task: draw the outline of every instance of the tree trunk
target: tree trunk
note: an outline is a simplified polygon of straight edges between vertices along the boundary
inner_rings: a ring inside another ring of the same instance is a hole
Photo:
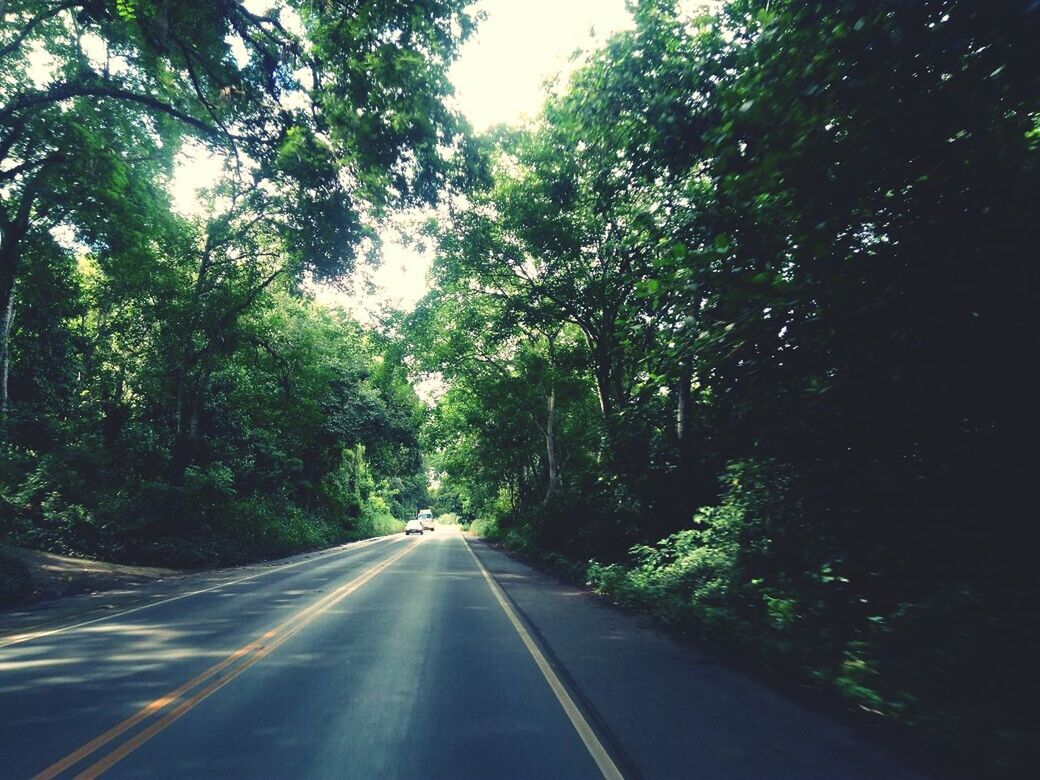
[[[545,500],[547,504],[559,489],[562,483],[561,472],[556,445],[555,427],[556,405],[555,387],[553,386],[547,399],[547,420],[545,430],[545,435],[547,455],[548,474],[549,478]]]
[[[680,452],[684,454],[688,447],[689,431],[689,416],[691,411],[692,397],[691,393],[692,371],[690,366],[683,364],[680,369],[677,391],[676,431]]]
[[[181,486],[187,468],[194,463],[199,447],[199,418],[209,377],[209,370],[203,370],[200,376],[195,376],[192,372],[181,369],[178,376],[176,395],[176,425],[172,461],[171,483]]]
[[[601,413],[605,421],[609,420],[613,414],[614,408],[613,395],[611,391],[612,384],[610,366],[597,362],[596,373],[596,379],[598,399],[600,403]]]
[[[623,377],[624,369],[619,348],[613,333],[605,334],[601,333],[595,338],[585,337],[592,348],[595,362],[595,375],[597,394],[605,424],[609,429],[612,417],[626,405]]]
[[[14,247],[4,247],[0,252],[0,419],[6,419],[9,405],[10,336],[14,315],[15,293],[14,288],[16,269],[16,256]]]
[[[190,453],[190,440],[187,431],[187,423],[188,417],[186,410],[191,401],[187,398],[188,392],[187,387],[188,377],[182,369],[178,374],[176,385],[175,420],[175,425],[171,464],[170,483],[176,485],[182,485],[184,474],[189,463]]]
[[[10,337],[14,315],[15,287],[23,246],[36,196],[35,181],[26,186],[11,218],[7,211],[8,205],[0,200],[0,421],[6,421],[9,403]]]

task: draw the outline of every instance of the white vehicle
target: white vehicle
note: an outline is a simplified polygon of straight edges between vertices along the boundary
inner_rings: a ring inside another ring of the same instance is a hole
[[[422,535],[424,530],[421,522],[417,519],[412,519],[407,521],[405,531],[406,536],[415,533]]]
[[[434,523],[432,510],[428,509],[419,510],[417,518],[420,523],[423,530],[427,530],[434,531]]]

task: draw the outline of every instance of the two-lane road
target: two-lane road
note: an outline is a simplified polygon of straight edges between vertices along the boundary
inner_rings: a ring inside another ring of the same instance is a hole
[[[186,598],[0,648],[0,772],[5,778],[106,773],[114,776],[385,777],[599,777],[597,764],[532,652],[496,596],[459,533],[444,529],[417,539],[396,537]]]
[[[0,639],[0,778],[59,777],[493,778],[843,778],[916,778],[887,753],[864,742],[842,725],[796,704],[714,658],[662,635],[649,620],[621,612],[447,528],[419,538],[390,537],[268,567],[206,575],[195,592],[191,580],[169,584],[168,599],[149,593],[150,602],[106,616],[86,615],[79,625]]]

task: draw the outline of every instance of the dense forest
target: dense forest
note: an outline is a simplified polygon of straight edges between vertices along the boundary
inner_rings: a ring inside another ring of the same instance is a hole
[[[113,560],[191,567],[255,559],[394,530],[427,494],[417,434],[424,412],[405,372],[400,345],[312,301],[314,283],[339,281],[378,253],[378,230],[393,209],[434,203],[460,173],[466,149],[462,124],[443,102],[451,90],[445,72],[475,22],[460,0],[431,0],[422,3],[278,2],[261,14],[238,2],[131,0],[13,1],[0,3],[4,26],[0,41],[0,408],[0,516],[7,542]],[[184,151],[206,160],[214,181],[187,215],[174,209],[169,189]],[[9,562],[0,576],[8,590],[18,587],[20,573]]]
[[[913,741],[937,744],[952,764],[979,774],[1037,765],[1035,657],[1040,599],[1035,577],[1030,445],[1037,432],[1038,214],[1040,210],[1040,8],[1037,3],[930,1],[727,2],[720,11],[690,18],[665,0],[635,3],[636,26],[582,59],[570,80],[551,89],[542,114],[526,128],[501,128],[486,137],[487,179],[427,234],[438,248],[433,288],[406,325],[416,364],[443,377],[446,387],[425,433],[441,476],[436,503],[529,554],[557,564],[623,603],[641,607],[778,673],[836,692],[867,718],[903,724]]]
[[[120,561],[194,567],[258,559],[391,531],[425,501],[508,545],[777,675],[812,686],[970,773],[1018,773],[1039,761],[1034,664],[1040,605],[1031,535],[1031,446],[1037,434],[1040,207],[1040,4],[1031,0],[729,0],[698,12],[679,0],[632,0],[633,26],[575,59],[573,73],[548,86],[543,111],[528,123],[475,135],[452,107],[448,68],[479,19],[466,0],[279,0],[261,14],[234,0],[0,0],[0,522],[5,543]],[[368,327],[314,301],[314,284],[340,282],[379,257],[379,233],[396,210],[420,207],[435,215],[412,238],[435,252],[429,292],[416,308]],[[207,158],[216,178],[189,215],[175,209],[169,188],[185,149]],[[17,591],[24,574],[0,555],[0,591]],[[417,381],[436,388],[434,402],[419,400]]]

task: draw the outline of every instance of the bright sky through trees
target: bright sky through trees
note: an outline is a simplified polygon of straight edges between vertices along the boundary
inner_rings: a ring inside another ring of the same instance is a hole
[[[479,132],[498,123],[517,123],[537,113],[544,99],[545,82],[571,70],[571,56],[580,49],[587,49],[617,31],[633,24],[622,0],[481,0],[473,8],[487,14],[476,35],[465,45],[450,74],[456,89],[456,105]],[[426,292],[426,276],[431,258],[397,242],[394,229],[384,232],[383,265],[374,271],[359,267],[349,294],[326,288],[319,291],[319,299],[330,304],[346,305],[360,316],[374,312],[386,304],[408,309]],[[177,209],[185,212],[194,211],[197,188],[211,185],[220,177],[219,163],[200,149],[187,148],[172,186]]]
[[[580,48],[586,48],[633,23],[623,0],[483,0],[474,7],[487,14],[475,37],[462,48],[460,57],[450,74],[456,89],[457,105],[479,132],[499,123],[514,123],[537,113],[544,99],[543,82],[569,69],[570,56]],[[384,237],[384,263],[370,278],[379,291],[370,297],[357,290],[352,294],[351,307],[360,313],[374,310],[386,302],[402,309],[412,306],[425,292],[429,258],[395,242],[391,230]],[[342,302],[342,295],[329,293],[319,297],[330,302]]]
[[[615,31],[632,25],[622,0],[485,0],[476,7],[488,13],[476,37],[463,47],[460,58],[451,72],[460,107],[478,131],[503,122],[515,122],[522,114],[535,115],[544,100],[543,81],[566,68],[571,54],[579,48],[587,47],[591,38],[601,39]]]

